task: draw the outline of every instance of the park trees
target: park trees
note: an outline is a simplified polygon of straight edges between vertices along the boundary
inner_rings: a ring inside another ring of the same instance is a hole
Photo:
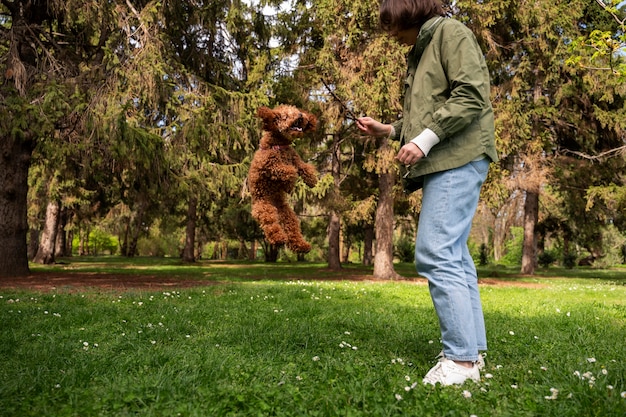
[[[580,170],[580,164],[571,164],[572,154],[585,149],[593,154],[611,149],[618,143],[622,129],[616,119],[623,104],[623,93],[613,81],[587,68],[566,65],[571,56],[572,44],[581,34],[599,27],[607,30],[607,20],[596,13],[596,4],[564,2],[538,2],[524,5],[505,1],[482,4],[461,1],[456,3],[462,17],[483,41],[492,73],[493,95],[499,146],[512,195],[522,195],[524,242],[522,273],[533,273],[536,265],[537,226],[540,221],[540,194],[555,188],[566,197],[563,201],[568,208],[568,217],[562,219],[561,234],[572,235],[571,231],[598,229],[598,221],[578,223],[577,219],[588,218],[589,213],[579,210],[585,190],[597,180],[598,170],[582,162],[584,169]],[[586,178],[575,187],[571,178],[580,175]],[[578,233],[579,243],[586,247],[591,239],[583,243],[584,233]],[[585,51],[579,49],[578,54],[584,55]]]
[[[117,37],[113,36],[114,4],[108,3],[99,6],[96,2],[56,1],[25,1],[3,0],[0,4],[0,60],[3,70],[0,74],[0,110],[3,115],[0,125],[0,240],[0,276],[23,276],[29,273],[26,247],[27,219],[28,170],[34,150],[47,142],[61,144],[60,148],[66,147],[73,132],[83,129],[83,113],[91,85],[101,81],[104,68],[106,46],[114,48],[114,42]]]
[[[365,225],[375,225],[376,235],[376,244],[374,264],[374,275],[381,278],[392,278],[396,276],[393,268],[394,188],[396,172],[391,145],[385,139],[378,143],[363,139],[355,128],[355,117],[366,114],[386,122],[394,121],[398,114],[399,81],[404,65],[403,53],[397,45],[390,46],[388,38],[381,36],[378,29],[378,5],[367,1],[344,2],[332,0],[326,0],[312,4],[314,19],[313,31],[317,40],[307,52],[301,65],[306,65],[313,81],[312,89],[319,98],[320,107],[325,117],[330,169],[334,179],[333,206],[331,213],[329,242],[334,248],[329,255],[329,264],[336,269],[340,264],[339,241],[340,218],[358,219]],[[363,211],[371,215],[358,215],[359,208],[369,207],[372,196],[376,201],[375,217],[367,208]],[[366,170],[353,168],[357,163]],[[377,187],[371,188],[373,178]],[[344,227],[343,234],[347,233],[349,229]]]
[[[1,7],[1,62],[6,66],[1,89],[3,114],[12,115],[2,120],[2,172],[4,176],[0,184],[3,211],[0,222],[0,250],[7,250],[1,274],[22,275],[29,273],[25,246],[27,175],[33,150],[50,163],[63,160],[62,155],[83,168],[75,177],[100,198],[90,203],[102,215],[112,209],[119,220],[116,224],[123,254],[131,256],[136,253],[137,239],[164,208],[168,197],[179,198],[182,192],[189,203],[188,216],[192,218],[196,200],[209,200],[215,192],[228,189],[231,196],[244,176],[245,160],[242,156],[250,152],[255,121],[251,111],[265,95],[262,90],[246,84],[251,77],[258,86],[267,70],[254,59],[253,51],[264,51],[263,44],[268,40],[258,13],[244,8],[240,2],[210,2],[201,6],[191,2],[106,2],[15,1],[4,0]],[[41,261],[52,261],[51,245],[44,245]],[[95,210],[76,210],[93,215]],[[55,190],[48,190],[49,197],[53,199]],[[90,218],[78,217],[82,221],[89,223]]]
[[[254,112],[258,106],[288,101],[320,115],[320,134],[296,145],[304,158],[316,162],[323,179],[313,192],[297,189],[294,201],[300,213],[317,220],[317,230],[327,230],[329,267],[341,267],[340,243],[343,237],[344,259],[355,235],[371,244],[376,230],[375,276],[393,277],[393,233],[397,228],[398,193],[392,143],[360,137],[352,119],[366,114],[388,123],[398,117],[400,77],[404,69],[404,52],[378,31],[377,4],[364,1],[345,2],[293,0],[285,8],[282,1],[116,1],[0,0],[0,110],[4,116],[0,121],[0,275],[28,275],[26,199],[31,225],[44,227],[46,207],[50,207],[48,244],[42,245],[41,262],[54,260],[53,234],[64,236],[63,218],[83,237],[104,219],[120,240],[123,255],[137,254],[137,240],[155,222],[183,230],[182,258],[193,262],[202,243],[231,236],[242,242],[258,238],[246,217],[244,177],[259,134]],[[526,213],[524,272],[533,272],[537,232],[551,232],[572,247],[577,244],[598,259],[604,251],[600,233],[607,223],[624,231],[624,147],[623,16],[613,2],[538,2],[523,5],[508,1],[473,2],[453,1],[453,14],[471,27],[484,46],[493,81],[493,98],[502,163],[492,169],[484,195],[497,220]],[[505,236],[512,221],[495,234]],[[27,197],[29,167],[32,196]]]
[[[197,212],[210,212],[214,202],[219,201],[234,208],[240,205],[239,195],[246,175],[247,163],[259,134],[254,110],[262,104],[267,104],[267,84],[272,65],[276,64],[269,46],[271,29],[259,7],[245,2],[217,1],[199,5],[188,2],[170,2],[164,5],[163,19],[169,23],[164,29],[172,51],[171,58],[176,63],[177,83],[176,93],[177,101],[169,110],[171,116],[164,128],[169,145],[170,165],[177,179],[172,201],[187,201],[183,215],[186,219],[185,245],[182,252],[184,261],[193,261],[196,257],[195,238],[198,220],[205,219]],[[219,230],[219,224],[212,226],[212,230]],[[225,206],[221,211],[230,211]]]

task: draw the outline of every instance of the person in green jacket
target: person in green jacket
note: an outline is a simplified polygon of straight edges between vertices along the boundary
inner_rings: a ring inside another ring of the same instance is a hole
[[[457,20],[446,17],[439,0],[383,0],[380,9],[381,28],[401,44],[413,46],[407,57],[407,71],[404,93],[403,117],[395,123],[384,124],[369,117],[360,117],[356,125],[365,135],[388,136],[402,143],[396,159],[402,165],[404,186],[409,192],[421,188],[423,193],[416,240],[415,259],[417,272],[428,279],[430,293],[439,320],[443,349],[438,362],[422,379],[425,384],[451,385],[480,379],[479,369],[484,363],[480,352],[488,349],[476,270],[467,243],[481,188],[486,178],[490,163],[498,160],[495,145],[494,118],[491,104],[489,75],[482,51],[471,31]]]

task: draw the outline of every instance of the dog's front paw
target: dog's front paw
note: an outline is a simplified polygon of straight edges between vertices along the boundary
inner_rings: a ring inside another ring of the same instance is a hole
[[[305,178],[304,180],[306,185],[311,188],[315,187],[317,184],[318,180],[316,177],[312,177],[310,178]]]

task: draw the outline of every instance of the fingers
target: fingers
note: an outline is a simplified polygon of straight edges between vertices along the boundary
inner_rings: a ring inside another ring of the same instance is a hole
[[[357,127],[362,131],[369,135],[373,134],[372,126],[375,121],[372,119],[368,117],[363,117],[356,119]]]
[[[425,156],[422,151],[417,145],[412,142],[410,142],[401,148],[396,157],[396,160],[405,165],[411,165],[416,163]]]
[[[361,131],[368,135],[373,136],[381,136],[385,135],[388,129],[388,125],[382,123],[369,117],[361,117],[356,120],[357,126]]]

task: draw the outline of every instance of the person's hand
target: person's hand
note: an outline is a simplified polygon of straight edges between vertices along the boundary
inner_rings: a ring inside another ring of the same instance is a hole
[[[402,147],[399,151],[396,157],[398,161],[406,166],[415,164],[426,155],[422,151],[414,142],[409,142]]]
[[[392,129],[391,125],[381,123],[369,117],[361,117],[356,120],[357,128],[367,135],[380,137],[381,136],[386,136],[390,135]]]

